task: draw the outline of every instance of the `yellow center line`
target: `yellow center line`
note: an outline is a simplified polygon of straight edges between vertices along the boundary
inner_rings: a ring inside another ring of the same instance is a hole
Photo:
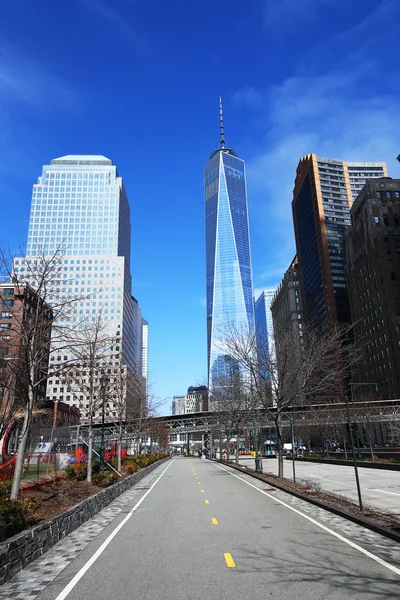
[[[218,522],[216,518],[212,518],[212,522],[214,525],[218,525]]]
[[[206,502],[204,503],[208,505],[209,503],[209,501],[208,500],[203,501]]]
[[[235,566],[236,566],[230,553],[224,553],[224,557],[228,568],[235,568]]]
[[[201,482],[198,482],[198,485],[201,485]]]
[[[202,494],[203,492],[204,494],[204,490],[200,490]]]

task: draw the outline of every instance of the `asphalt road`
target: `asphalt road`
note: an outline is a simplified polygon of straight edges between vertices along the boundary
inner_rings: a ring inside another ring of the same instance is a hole
[[[181,458],[159,466],[154,484],[134,500],[141,503],[132,513],[131,506],[116,517],[38,597],[42,600],[137,600],[245,600],[306,598],[310,600],[358,600],[394,599],[399,597],[400,581],[400,561],[395,565],[379,557],[379,545],[369,544],[368,551],[341,536],[311,516],[278,499],[276,495],[252,484],[248,476],[240,477],[230,470],[210,461]],[[379,540],[384,539],[372,533]]]
[[[393,471],[362,468],[358,468],[362,497],[364,503],[381,509],[390,511],[400,517],[400,471]],[[354,470],[352,466],[347,466],[311,463],[303,463],[295,462],[296,478],[300,480],[312,481],[320,485],[321,489],[339,494],[357,502],[358,498]],[[277,459],[263,459],[263,472],[277,474],[278,464]],[[284,476],[291,479],[293,475],[292,461],[284,460]],[[254,459],[240,456],[240,463],[254,468]]]

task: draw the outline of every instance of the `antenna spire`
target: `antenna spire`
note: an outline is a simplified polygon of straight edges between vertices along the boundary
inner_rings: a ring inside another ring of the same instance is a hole
[[[223,120],[223,112],[222,99],[220,96],[220,148],[223,149],[225,148],[224,125]]]

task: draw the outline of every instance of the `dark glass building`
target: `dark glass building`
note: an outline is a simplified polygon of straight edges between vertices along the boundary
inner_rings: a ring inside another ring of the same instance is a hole
[[[234,151],[225,147],[222,113],[222,105],[220,102],[220,121],[221,131],[220,148],[213,152],[205,169],[205,213],[206,235],[206,283],[207,307],[208,376],[210,391],[218,378],[231,376],[232,370],[237,371],[237,366],[223,347],[223,340],[229,325],[241,330],[245,329],[254,332],[254,311],[253,288],[249,233],[245,164]]]
[[[301,158],[297,169],[292,206],[300,279],[301,302],[304,318],[309,326],[323,328],[334,326],[337,322],[350,322],[350,310],[345,276],[346,254],[346,231],[350,224],[350,209],[354,200],[367,180],[387,175],[385,163],[351,163],[318,157],[314,153]]]

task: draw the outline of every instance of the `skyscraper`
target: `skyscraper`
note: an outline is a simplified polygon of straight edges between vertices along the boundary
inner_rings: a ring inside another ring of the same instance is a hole
[[[400,190],[400,179],[382,178],[371,181],[365,185],[352,206],[351,213],[352,226],[347,237],[347,269],[350,305],[356,339],[362,341],[365,359],[354,366],[352,370],[352,381],[355,395],[363,397],[367,400],[400,398]]]
[[[350,208],[360,189],[368,179],[387,176],[386,163],[352,163],[318,157],[313,153],[301,159],[297,168],[292,206],[298,259],[299,263],[303,314],[306,322],[313,327],[327,327],[350,320],[350,311],[345,277],[346,249],[345,231],[350,224]]]
[[[257,350],[259,361],[259,366],[261,378],[264,383],[270,376],[271,370],[275,368],[276,360],[273,327],[273,322],[271,308],[271,304],[276,290],[263,290],[255,302],[255,318],[256,336]],[[272,406],[273,400],[273,394],[270,393],[270,403]]]
[[[207,313],[208,377],[210,391],[219,378],[228,376],[235,366],[229,354],[224,351],[223,339],[229,325],[254,332],[254,307],[252,274],[249,233],[245,164],[234,151],[225,147],[222,104],[220,99],[220,147],[211,154],[210,159],[205,168],[205,218],[206,240],[206,279]]]
[[[70,297],[80,298],[74,306],[74,311],[70,318],[69,326],[73,327],[85,318],[89,320],[101,313],[103,321],[107,324],[108,334],[116,338],[116,351],[121,352],[128,369],[135,370],[137,357],[141,355],[141,349],[135,347],[135,308],[131,294],[130,254],[131,242],[130,208],[123,182],[111,160],[100,155],[70,155],[52,160],[50,164],[43,167],[42,174],[33,188],[27,248],[27,259],[15,259],[14,268],[20,278],[27,277],[26,263],[43,253],[51,256],[60,245],[65,248],[62,259],[65,284],[61,291]],[[73,404],[84,400],[72,394],[59,381],[48,379],[47,399],[59,400]],[[63,354],[59,360],[72,358]]]

